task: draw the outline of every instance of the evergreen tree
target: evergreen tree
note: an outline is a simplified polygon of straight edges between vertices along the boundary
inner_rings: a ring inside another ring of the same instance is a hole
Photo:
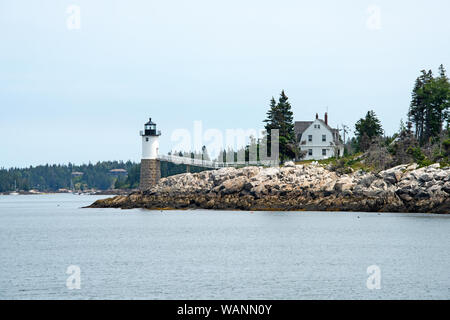
[[[267,118],[263,121],[266,123],[265,127],[267,134],[267,140],[269,153],[270,155],[271,135],[271,130],[275,129],[279,129],[279,157],[281,161],[285,161],[287,159],[291,159],[295,158],[298,151],[296,144],[294,129],[293,116],[292,108],[283,89],[280,96],[277,104],[273,96],[270,102],[270,107],[267,113]]]
[[[295,138],[293,118],[293,114],[291,106],[288,100],[288,98],[285,94],[284,89],[281,93],[278,104],[278,108],[280,113],[280,136],[285,140],[284,143],[286,144],[290,143],[295,142]]]
[[[357,143],[357,151],[367,151],[374,138],[382,136],[383,130],[380,121],[373,110],[369,110],[366,115],[365,118],[361,118],[355,125],[355,132]]]
[[[422,75],[417,78],[415,84],[412,94],[412,99],[408,115],[409,119],[415,126],[415,135],[418,140],[422,140],[424,133],[425,118],[426,106],[426,101],[425,101],[423,92],[426,82],[427,84],[430,80],[431,73],[424,70],[422,70]]]
[[[279,111],[275,100],[273,96],[270,101],[270,104],[269,109],[266,114],[267,118],[262,122],[265,122],[265,128],[267,135],[267,155],[271,157],[271,130],[274,129],[279,129],[278,125],[280,116],[279,115]]]
[[[274,98],[275,97],[272,97],[270,102],[270,106],[269,109],[266,114],[267,116],[267,118],[263,121],[266,123],[265,128],[268,133],[270,130],[275,128],[274,126],[277,121],[276,122],[277,116],[277,111],[278,113],[277,106],[276,102]]]
[[[434,115],[433,119],[435,122],[433,127],[432,136],[438,136],[442,131],[444,122],[447,121],[448,126],[448,116],[450,108],[450,83],[449,79],[446,74],[446,71],[442,63],[439,68],[439,77],[433,80],[434,87],[433,90],[433,101],[432,106],[434,111],[433,114]]]
[[[421,71],[421,76],[417,78],[412,94],[412,98],[408,114],[409,120],[415,125],[415,136],[419,141],[421,145],[431,142],[433,139],[437,139],[442,131],[445,120],[448,126],[448,118],[450,103],[450,83],[443,65],[439,66],[439,76],[435,78],[431,70],[427,72],[424,70]]]

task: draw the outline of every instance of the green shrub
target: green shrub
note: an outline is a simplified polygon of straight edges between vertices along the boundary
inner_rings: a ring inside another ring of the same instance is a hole
[[[411,155],[416,163],[421,167],[428,166],[434,163],[432,161],[426,157],[420,147],[409,147],[407,151],[407,153]]]
[[[443,145],[445,152],[445,156],[450,156],[450,138],[447,139],[442,142],[442,146]]]

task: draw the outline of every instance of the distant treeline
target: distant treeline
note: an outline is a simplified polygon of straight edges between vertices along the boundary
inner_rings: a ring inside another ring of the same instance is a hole
[[[121,161],[105,161],[92,164],[75,165],[71,163],[64,165],[48,165],[31,166],[27,168],[20,168],[0,169],[0,192],[13,191],[16,184],[16,190],[22,190],[27,191],[33,189],[41,191],[56,191],[60,189],[84,190],[91,189],[106,190],[112,188],[138,188],[140,176],[140,164],[129,161],[125,162]],[[161,162],[161,176],[164,177],[186,172],[186,165],[176,165],[172,163]],[[127,171],[127,176],[119,176],[109,173],[113,169],[123,169]],[[191,166],[190,172],[198,172],[205,169]]]

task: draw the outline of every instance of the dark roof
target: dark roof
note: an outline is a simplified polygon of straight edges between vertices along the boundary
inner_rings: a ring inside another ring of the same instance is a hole
[[[123,169],[113,169],[109,170],[109,172],[127,172],[127,170]]]
[[[300,140],[301,136],[303,133],[314,121],[295,121],[294,125],[294,129],[295,135],[297,138],[297,140]],[[331,132],[336,133],[337,133],[337,137],[339,137],[339,130],[334,128],[332,128],[321,119],[317,119],[324,127],[328,128]],[[337,139],[338,145],[341,142]]]
[[[316,119],[319,120],[322,124],[322,125],[329,129],[330,131],[337,130],[332,128],[329,126],[329,125],[324,122],[324,120],[320,119]]]
[[[146,123],[144,124],[147,125],[154,125],[156,124],[152,122],[151,118],[148,119],[150,120]]]
[[[303,133],[313,122],[314,121],[295,121],[294,126],[294,131],[296,136],[298,137],[298,135]]]

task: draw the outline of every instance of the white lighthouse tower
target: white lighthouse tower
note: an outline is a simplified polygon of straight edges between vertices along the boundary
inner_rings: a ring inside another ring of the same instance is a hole
[[[139,131],[142,138],[142,156],[141,161],[140,184],[140,189],[144,190],[148,189],[154,185],[159,181],[160,177],[160,163],[158,159],[159,145],[159,137],[161,134],[161,132],[156,130],[156,125],[150,118],[148,122],[144,124],[144,131]]]
[[[142,159],[153,159],[151,160],[157,159],[159,146],[159,136],[161,135],[160,131],[156,131],[156,124],[152,122],[151,118],[149,118],[149,122],[145,123],[144,131],[140,131],[140,135],[142,136]]]

